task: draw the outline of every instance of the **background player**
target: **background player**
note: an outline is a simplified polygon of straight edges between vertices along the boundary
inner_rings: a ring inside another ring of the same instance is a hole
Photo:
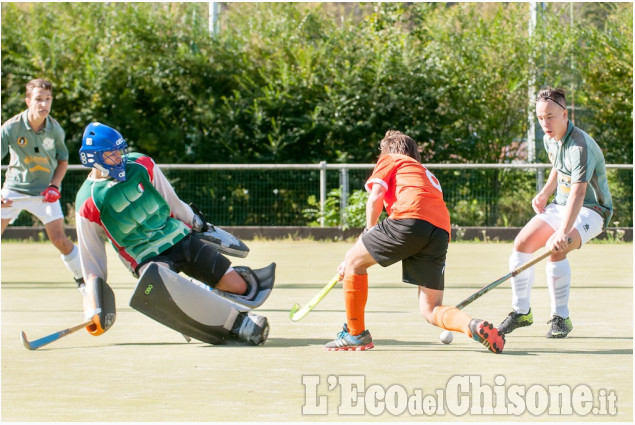
[[[61,253],[61,257],[66,266],[73,274],[79,286],[82,282],[82,276],[78,249],[66,236],[64,228],[64,218],[60,202],[61,192],[61,184],[68,166],[68,150],[65,144],[65,133],[57,121],[50,116],[53,98],[51,82],[43,79],[35,79],[27,82],[25,101],[28,109],[11,118],[2,125],[1,150],[2,159],[10,152],[10,160],[0,197],[2,207],[1,232],[25,210],[37,217],[44,225],[48,238]]]
[[[177,273],[182,272],[218,290],[249,297],[254,296],[258,288],[257,276],[245,266],[237,270],[231,267],[229,260],[192,230],[201,231],[206,224],[190,207],[179,199],[171,185],[158,167],[150,157],[140,154],[128,154],[126,142],[117,130],[99,123],[90,123],[85,130],[80,151],[80,158],[83,164],[93,170],[78,192],[76,200],[76,223],[81,262],[88,293],[99,286],[93,282],[107,281],[107,263],[105,249],[101,235],[105,233],[125,265],[136,275],[141,275],[149,263],[158,263]],[[243,324],[255,332],[268,326],[266,318],[249,312],[241,323],[237,323],[238,328]],[[90,304],[84,308],[87,318],[93,315]]]
[[[536,114],[544,133],[544,145],[553,167],[543,188],[532,200],[532,206],[537,215],[530,220],[515,238],[513,251],[509,260],[510,270],[531,259],[534,252],[543,246],[554,253],[550,256],[546,266],[546,273],[551,301],[551,325],[546,338],[565,338],[573,328],[568,309],[571,275],[570,265],[566,257],[570,251],[577,249],[600,233],[608,224],[612,215],[612,200],[609,190],[604,157],[600,148],[592,138],[569,121],[566,106],[565,92],[560,89],[545,88],[538,93],[536,103]],[[534,277],[534,267],[512,278],[512,311],[500,325],[499,330],[506,334],[519,327],[529,326],[534,322],[530,306],[530,295]],[[555,191],[556,196],[551,204],[546,204]],[[573,242],[567,244],[569,237]]]
[[[343,281],[347,320],[337,339],[326,344],[325,349],[330,351],[351,350],[366,350],[374,347],[370,333],[365,327],[364,315],[368,292],[368,281],[367,268],[379,263],[383,268],[402,260],[403,282],[418,285],[418,298],[420,313],[429,323],[448,330],[462,332],[489,348],[492,352],[501,353],[505,344],[504,336],[488,322],[472,318],[466,313],[454,307],[441,305],[443,299],[445,262],[450,234],[450,217],[443,199],[440,183],[433,174],[421,164],[417,144],[413,139],[398,131],[388,131],[380,144],[381,155],[365,186],[370,193],[366,208],[366,228],[356,243],[347,253],[338,271]],[[377,223],[384,206],[389,216],[386,220]]]

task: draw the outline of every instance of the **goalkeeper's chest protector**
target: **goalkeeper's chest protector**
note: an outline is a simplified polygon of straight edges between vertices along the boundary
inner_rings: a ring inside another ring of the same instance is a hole
[[[93,203],[95,208],[83,209],[78,206],[81,215],[83,210],[98,211],[99,224],[103,227],[116,250],[133,264],[138,264],[161,253],[175,244],[190,233],[190,229],[182,222],[172,217],[168,204],[152,184],[149,173],[145,166],[132,159],[126,166],[126,181],[118,182],[111,179],[94,181],[87,180],[79,191],[77,199],[85,199],[82,203]],[[86,217],[93,221],[97,217]]]

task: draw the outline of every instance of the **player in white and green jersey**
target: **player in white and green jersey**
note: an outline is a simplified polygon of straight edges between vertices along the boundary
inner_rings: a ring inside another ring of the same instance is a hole
[[[598,145],[587,133],[576,127],[569,120],[566,131],[562,141],[546,136],[544,138],[544,145],[557,178],[557,188],[554,200],[555,205],[567,206],[573,185],[579,183],[586,183],[582,207],[591,209],[600,215],[603,220],[603,228],[607,227],[613,214],[612,199],[609,189],[607,174],[603,153]]]
[[[67,238],[64,228],[64,218],[60,202],[61,192],[61,184],[68,166],[68,152],[65,142],[65,134],[59,123],[49,115],[52,104],[52,85],[48,80],[36,79],[26,84],[26,98],[27,110],[11,118],[2,125],[1,153],[2,159],[10,153],[10,160],[0,196],[1,212],[1,232],[25,210],[34,215],[44,224],[48,237],[60,252],[62,259],[80,285],[82,277],[77,247]]]
[[[553,167],[545,185],[532,201],[532,206],[537,215],[520,231],[514,242],[514,250],[508,262],[511,270],[532,259],[534,252],[543,246],[552,253],[546,265],[547,279],[551,301],[551,325],[546,338],[565,338],[573,328],[568,307],[571,277],[571,269],[566,256],[570,251],[577,249],[603,231],[609,224],[613,211],[612,199],[609,188],[604,157],[597,143],[586,133],[573,125],[568,119],[564,90],[548,88],[539,92],[536,101],[536,113],[544,134],[544,145]],[[509,333],[519,327],[529,326],[534,322],[530,306],[530,296],[534,274],[533,267],[512,278],[512,311],[498,327],[503,333]],[[550,197],[555,194],[552,204],[547,205]]]
[[[206,224],[188,205],[181,201],[160,169],[150,157],[140,154],[128,154],[126,141],[117,130],[99,123],[90,123],[84,132],[80,154],[81,163],[93,170],[78,192],[76,199],[76,226],[81,260],[86,289],[99,287],[99,282],[107,282],[107,258],[102,236],[108,239],[124,264],[136,275],[142,277],[151,264],[157,264],[176,273],[182,272],[213,289],[251,299],[260,291],[258,273],[246,267],[231,267],[230,261],[202,237],[200,233]],[[250,313],[246,315],[232,307],[228,310],[234,316],[215,318],[222,325],[236,323],[230,330],[217,326],[210,330],[222,338],[229,330],[242,338],[256,344],[262,343],[268,330],[266,318]],[[176,315],[170,318],[160,316],[157,320],[172,324],[175,329],[190,329],[183,322],[185,315]],[[93,316],[92,309],[83,305],[88,318]],[[189,301],[183,306],[186,316]],[[212,298],[212,304],[218,299]]]

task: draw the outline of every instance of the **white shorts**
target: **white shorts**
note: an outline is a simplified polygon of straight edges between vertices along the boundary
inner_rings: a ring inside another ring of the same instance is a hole
[[[64,218],[60,201],[57,201],[52,203],[44,202],[42,196],[36,196],[28,195],[5,188],[1,189],[2,199],[13,199],[12,207],[0,208],[0,212],[2,220],[10,219],[12,224],[16,220],[21,211],[25,210],[34,215],[45,225],[56,220]]]
[[[574,227],[580,235],[581,239],[581,246],[601,233],[603,229],[603,218],[597,213],[590,208],[582,207],[574,223]],[[551,203],[546,207],[544,212],[533,217],[532,220],[542,220],[552,227],[554,231],[557,231],[563,221],[566,210],[566,206]]]

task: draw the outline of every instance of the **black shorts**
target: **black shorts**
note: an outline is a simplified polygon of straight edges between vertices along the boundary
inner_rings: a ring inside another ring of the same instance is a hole
[[[214,247],[200,238],[197,233],[192,233],[180,241],[157,256],[147,260],[137,266],[138,271],[141,266],[150,262],[160,262],[168,264],[169,268],[177,273],[181,272],[212,287],[214,287],[227,271],[231,264],[230,260],[225,257]]]
[[[402,260],[402,281],[432,289],[443,290],[445,263],[449,240],[448,232],[426,221],[417,219],[400,219],[396,220],[388,218],[380,222],[366,233],[362,235],[362,242],[374,260],[384,268]]]

